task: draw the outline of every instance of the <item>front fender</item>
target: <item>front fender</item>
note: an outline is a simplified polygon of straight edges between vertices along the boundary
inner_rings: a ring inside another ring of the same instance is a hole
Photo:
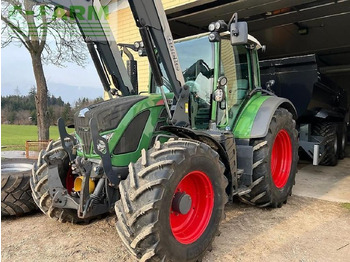
[[[297,118],[297,112],[293,104],[287,99],[278,97],[268,96],[259,96],[253,100],[249,103],[247,105],[239,116],[236,126],[234,128],[234,132],[235,138],[242,139],[253,139],[265,137],[267,135],[270,122],[275,112],[279,108],[284,108],[291,112],[295,121]]]

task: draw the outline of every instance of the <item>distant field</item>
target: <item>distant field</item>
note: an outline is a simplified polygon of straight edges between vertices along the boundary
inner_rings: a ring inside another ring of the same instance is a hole
[[[2,148],[2,150],[25,150],[25,143],[27,140],[36,141],[38,140],[37,133],[37,126],[23,125],[1,125],[1,145],[2,147],[6,146],[8,148]],[[55,140],[59,137],[58,128],[57,126],[51,126],[50,129],[50,138]],[[67,129],[68,133],[74,132],[74,129]]]

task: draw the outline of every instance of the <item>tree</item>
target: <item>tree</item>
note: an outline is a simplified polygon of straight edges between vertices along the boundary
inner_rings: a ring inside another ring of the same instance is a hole
[[[35,99],[36,93],[35,89],[31,89],[27,95],[19,95],[1,96],[1,123],[9,123],[22,125],[35,124],[36,126],[36,122]],[[58,117],[63,117],[67,125],[73,124],[73,115],[74,113],[69,103],[64,103],[60,97],[57,98],[53,95],[48,98],[48,118],[50,125],[56,125]]]
[[[85,65],[87,57],[87,50],[83,40],[78,31],[77,25],[70,19],[62,19],[62,9],[54,9],[54,7],[46,5],[38,5],[29,0],[2,0],[2,47],[6,47],[11,43],[23,46],[27,49],[31,57],[37,91],[35,96],[37,117],[38,135],[39,140],[49,140],[49,114],[47,102],[48,100],[48,90],[43,67],[43,63],[49,63],[61,67],[67,62],[74,62],[81,66]]]
[[[73,124],[74,123],[73,118],[74,117],[73,114],[71,107],[69,103],[67,103],[64,107],[62,114],[62,117],[67,125]]]

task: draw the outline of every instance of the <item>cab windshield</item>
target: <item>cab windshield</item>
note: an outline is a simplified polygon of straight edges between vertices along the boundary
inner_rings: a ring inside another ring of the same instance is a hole
[[[185,80],[185,82],[190,88],[190,103],[189,108],[192,108],[190,113],[192,126],[193,128],[204,129],[208,127],[210,116],[211,96],[213,88],[214,70],[214,56],[213,45],[209,41],[207,35],[196,38],[175,43],[175,45]],[[171,92],[172,88],[166,76],[165,70],[161,67],[164,78],[163,90],[167,93]],[[152,89],[153,93],[160,93],[160,88],[154,85],[156,84],[152,80]]]

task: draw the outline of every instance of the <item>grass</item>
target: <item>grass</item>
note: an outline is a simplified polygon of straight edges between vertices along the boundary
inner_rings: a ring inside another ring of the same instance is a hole
[[[38,141],[37,132],[37,126],[25,125],[1,125],[1,146],[7,148],[2,148],[2,150],[25,150],[25,142],[29,140],[32,141]],[[50,129],[50,139],[56,140],[59,136],[58,127],[53,125]],[[68,133],[74,132],[74,129],[67,129]]]
[[[343,203],[342,206],[343,207],[346,209],[350,210],[350,203]]]

